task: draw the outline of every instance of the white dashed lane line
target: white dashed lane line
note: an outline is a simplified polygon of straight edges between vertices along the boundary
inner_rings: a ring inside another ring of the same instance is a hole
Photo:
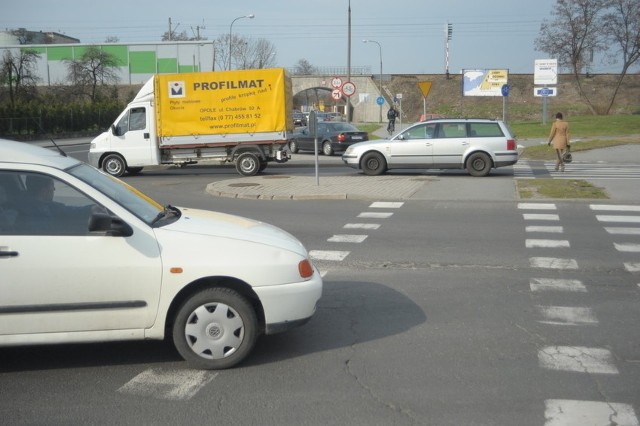
[[[539,278],[532,278],[530,281],[530,288],[532,292],[558,291],[559,292],[587,292],[587,290],[583,283],[579,280],[571,279],[561,279]]]
[[[539,364],[543,368],[551,370],[555,370],[593,374],[618,374],[618,370],[614,363],[612,354],[608,349],[573,346],[548,346],[539,350],[538,355]]]
[[[612,425],[639,426],[638,420],[632,406],[628,404],[607,402],[553,399],[549,399],[545,401],[545,426],[593,426]]]
[[[525,239],[525,247],[528,248],[570,248],[569,240],[560,240],[538,239]]]
[[[530,266],[534,268],[538,268],[560,270],[578,270],[578,265],[575,259],[560,258],[548,257],[533,257],[529,259],[530,261]]]
[[[157,369],[148,369],[139,374],[117,390],[121,393],[166,400],[187,400],[191,398],[203,387],[214,379],[219,374],[210,371],[200,370],[164,370],[159,368]]]
[[[539,322],[544,324],[553,325],[565,325],[569,326],[588,325],[594,325],[599,323],[595,315],[590,308],[582,307],[547,306],[537,306],[539,313],[542,318]]]
[[[327,240],[327,241],[331,242],[348,243],[360,243],[364,241],[368,236],[369,235],[354,235],[340,234],[338,235],[334,235]]]

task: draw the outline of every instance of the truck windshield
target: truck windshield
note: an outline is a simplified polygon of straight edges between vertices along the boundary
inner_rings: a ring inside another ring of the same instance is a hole
[[[126,183],[114,177],[105,174],[86,164],[82,163],[67,170],[68,173],[76,177],[104,194],[126,209],[149,225],[154,221],[160,212],[164,211],[163,206]]]

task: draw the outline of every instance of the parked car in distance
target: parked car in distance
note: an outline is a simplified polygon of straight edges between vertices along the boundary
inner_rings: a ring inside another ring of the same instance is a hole
[[[341,114],[337,112],[331,112],[327,113],[329,120],[330,121],[334,121],[341,122],[345,121],[344,116]]]
[[[344,152],[348,147],[357,142],[368,141],[368,133],[361,131],[351,124],[343,122],[319,122],[317,126],[318,150],[329,157],[335,153]],[[310,132],[308,127],[304,127],[299,129],[293,133],[293,137],[289,144],[289,148],[292,153],[297,153],[302,150],[314,151],[315,139],[314,135]]]
[[[493,168],[514,165],[518,160],[517,141],[503,121],[484,119],[435,119],[414,124],[389,140],[385,139],[365,142],[352,145],[345,152],[342,157],[343,162],[350,167],[361,170],[368,175],[380,175],[391,169],[465,169],[473,176],[487,176]]]
[[[307,126],[307,117],[301,112],[293,112],[293,120],[294,126]]]
[[[206,369],[229,368],[241,362],[251,351],[259,335],[276,333],[302,325],[312,317],[322,293],[322,280],[303,245],[292,235],[274,226],[230,214],[159,204],[120,180],[59,152],[22,143],[0,140],[0,189],[6,196],[0,197],[0,260],[2,264],[0,286],[0,346],[96,342],[171,338],[177,350],[192,367]]]

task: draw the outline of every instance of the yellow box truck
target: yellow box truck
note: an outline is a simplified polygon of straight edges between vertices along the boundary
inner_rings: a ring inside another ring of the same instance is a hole
[[[219,164],[234,163],[238,172],[245,176],[251,176],[265,169],[270,161],[285,162],[291,157],[286,150],[293,128],[291,82],[283,68],[229,71],[183,73],[154,75],[143,87],[107,131],[96,137],[90,144],[89,163],[114,176],[121,176],[126,172],[133,174],[140,172],[143,167],[155,165],[185,165],[210,160]]]

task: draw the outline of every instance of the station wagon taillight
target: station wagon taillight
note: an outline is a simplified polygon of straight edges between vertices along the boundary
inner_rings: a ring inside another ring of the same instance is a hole
[[[507,150],[511,150],[515,151],[517,147],[516,146],[516,141],[513,139],[508,139],[507,142]]]

